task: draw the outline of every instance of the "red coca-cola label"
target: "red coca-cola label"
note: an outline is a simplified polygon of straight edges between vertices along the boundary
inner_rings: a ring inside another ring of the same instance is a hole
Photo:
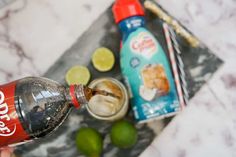
[[[16,83],[15,82],[1,86],[0,87],[0,147],[6,146],[11,144],[15,144],[20,142],[24,142],[24,141],[29,139],[29,137],[28,135],[23,128],[19,119],[19,115],[17,113],[15,103],[15,91]]]

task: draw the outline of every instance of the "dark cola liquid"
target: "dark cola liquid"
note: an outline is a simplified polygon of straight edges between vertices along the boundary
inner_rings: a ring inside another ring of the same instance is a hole
[[[48,79],[42,78],[37,78],[33,77],[31,78],[26,78],[18,81],[16,86],[15,97],[15,104],[19,118],[25,131],[29,134],[31,138],[38,138],[47,135],[57,128],[65,120],[69,113],[71,109],[71,105],[67,98],[66,94],[66,90],[63,86],[58,83]]]

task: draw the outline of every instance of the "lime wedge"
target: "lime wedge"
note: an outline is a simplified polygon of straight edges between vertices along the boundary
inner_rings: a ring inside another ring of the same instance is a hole
[[[114,65],[115,61],[115,58],[113,52],[107,48],[103,47],[96,49],[92,57],[92,61],[93,65],[97,70],[101,72],[105,72],[111,70]]]
[[[66,76],[66,82],[69,84],[67,85],[80,84],[86,85],[89,82],[90,78],[90,73],[87,67],[81,66],[74,66],[72,67],[67,71]]]

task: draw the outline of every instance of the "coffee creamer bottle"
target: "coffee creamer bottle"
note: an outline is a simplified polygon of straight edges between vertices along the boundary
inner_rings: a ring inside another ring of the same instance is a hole
[[[129,89],[132,107],[135,113],[135,117],[139,122],[143,122],[152,118],[159,118],[168,116],[173,115],[179,111],[180,107],[177,94],[176,89],[168,59],[166,55],[161,46],[152,34],[145,27],[144,11],[141,4],[138,0],[116,0],[116,1],[112,8],[115,20],[122,34],[121,50],[120,55],[120,60],[121,68],[125,83]]]

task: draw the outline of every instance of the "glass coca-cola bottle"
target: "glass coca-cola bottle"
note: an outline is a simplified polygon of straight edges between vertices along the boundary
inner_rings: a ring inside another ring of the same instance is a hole
[[[80,108],[80,106],[87,104],[91,97],[98,92],[91,89],[82,85],[72,85],[68,88],[52,80],[40,77],[28,77],[4,85],[0,85],[0,147],[8,146],[13,144],[17,144],[26,142],[30,140],[40,138],[51,133],[64,122],[70,111],[72,107]],[[101,92],[103,94],[107,93]]]

